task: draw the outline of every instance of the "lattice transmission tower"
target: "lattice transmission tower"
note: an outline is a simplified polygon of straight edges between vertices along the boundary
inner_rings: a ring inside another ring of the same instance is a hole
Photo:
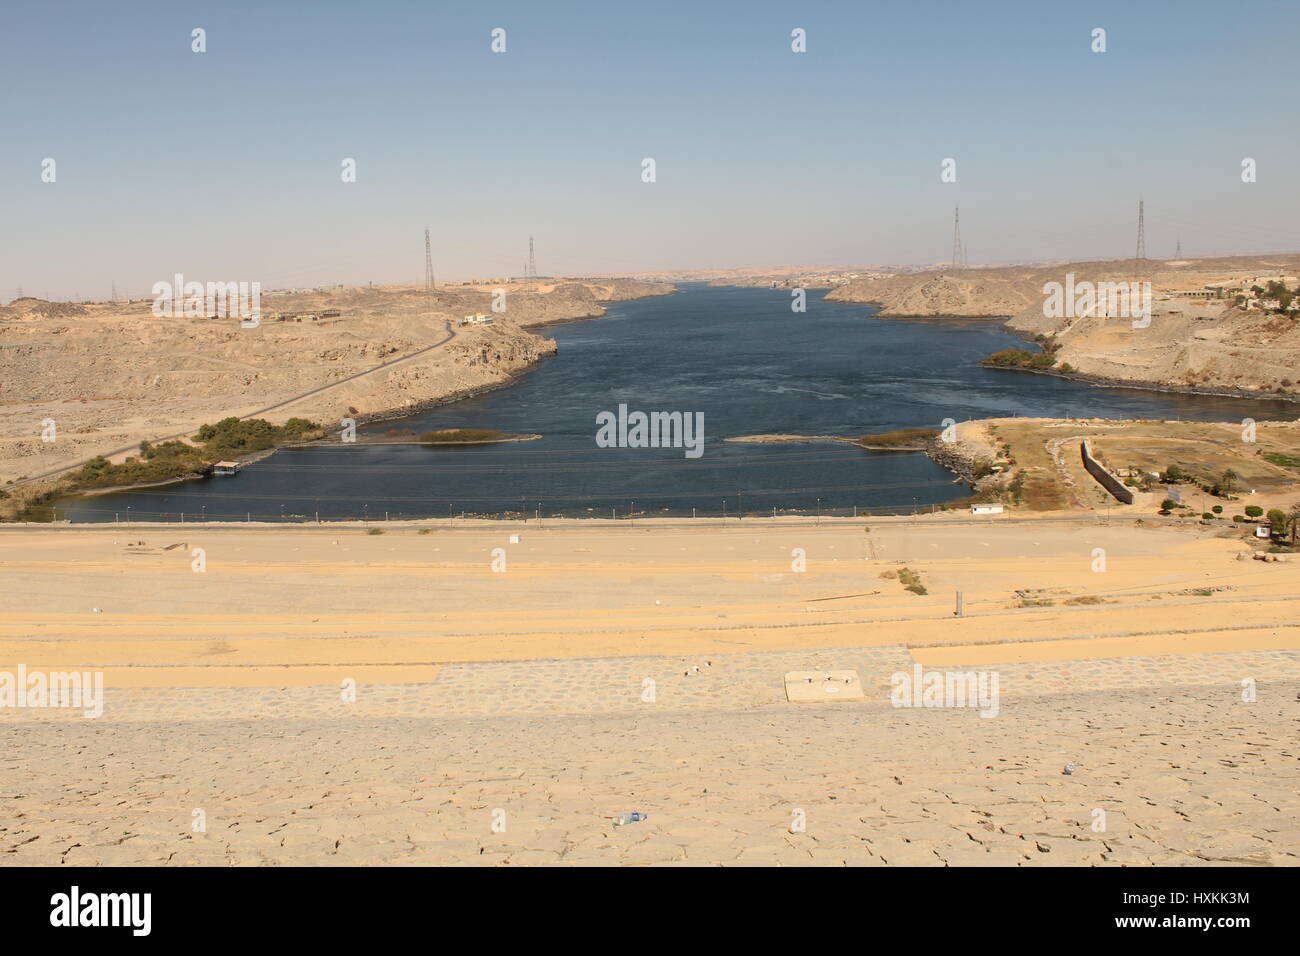
[[[429,230],[426,226],[425,235],[425,289],[432,300],[435,282],[431,251],[431,239]]]
[[[952,262],[953,268],[960,268],[962,263],[962,249],[960,232],[959,211],[959,206],[955,206],[954,215],[954,226],[953,241]]]
[[[1133,270],[1135,283],[1142,273],[1146,258],[1145,241],[1144,206],[1144,201],[1140,199],[1138,209],[1137,236]]]
[[[1144,201],[1140,200],[1138,210],[1137,237],[1135,259],[1141,261],[1146,260],[1145,241],[1144,210]]]

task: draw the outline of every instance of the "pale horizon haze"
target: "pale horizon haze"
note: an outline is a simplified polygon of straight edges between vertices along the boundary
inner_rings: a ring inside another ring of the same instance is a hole
[[[423,281],[425,226],[430,227],[438,279],[519,275],[533,234],[542,276],[771,266],[939,263],[950,257],[954,205],[958,204],[970,264],[1134,255],[1137,199],[1145,200],[1148,257],[1244,254],[1300,250],[1300,189],[1294,98],[1300,79],[1300,6],[1286,2],[904,3],[344,3],[325,3],[178,2],[21,4],[7,8],[0,38],[0,207],[0,303],[23,293],[59,299],[138,295],[177,272],[200,281],[261,281],[263,288]],[[940,182],[941,161],[956,159],[957,182]],[[506,53],[491,52],[493,28],[506,30]],[[793,29],[806,30],[807,53],[791,51]],[[356,160],[357,182],[341,182],[343,159]],[[1256,160],[1257,182],[1242,182],[1242,159]],[[206,30],[206,53],[192,52],[192,29]],[[642,182],[642,159],[655,159],[657,182]],[[57,181],[41,182],[44,159],[56,160]],[[1106,53],[1092,52],[1094,28],[1106,30]]]

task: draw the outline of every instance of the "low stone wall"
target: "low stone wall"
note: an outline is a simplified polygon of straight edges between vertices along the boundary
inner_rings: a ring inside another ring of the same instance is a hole
[[[1081,443],[1081,454],[1083,466],[1111,495],[1121,502],[1127,504],[1132,504],[1134,500],[1133,492],[1123,484],[1092,457],[1086,438]]]

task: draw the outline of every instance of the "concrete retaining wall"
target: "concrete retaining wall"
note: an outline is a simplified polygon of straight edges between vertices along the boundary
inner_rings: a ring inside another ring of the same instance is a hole
[[[1134,500],[1133,492],[1123,484],[1092,457],[1086,439],[1081,442],[1081,453],[1083,466],[1111,495],[1121,502],[1127,504],[1132,504]]]

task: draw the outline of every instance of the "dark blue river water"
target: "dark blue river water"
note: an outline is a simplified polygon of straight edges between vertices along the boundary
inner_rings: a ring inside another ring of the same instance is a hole
[[[902,512],[963,496],[969,491],[921,453],[875,453],[836,444],[756,445],[722,443],[724,437],[764,433],[852,435],[916,426],[939,428],[942,421],[1005,416],[1203,419],[1293,418],[1296,406],[1281,403],[1093,387],[1061,379],[980,368],[980,358],[1020,342],[994,322],[974,320],[883,320],[870,318],[872,307],[825,302],[813,295],[804,314],[791,313],[789,291],[688,285],[677,295],[610,305],[608,317],[541,330],[559,343],[559,353],[512,386],[393,422],[373,424],[362,432],[478,427],[545,436],[532,442],[453,448],[390,446],[284,450],[237,475],[59,503],[60,517],[92,521],[135,520],[214,518],[391,518],[512,512],[604,516],[637,513],[770,513],[774,509],[845,513],[853,508]],[[679,449],[597,448],[596,415],[622,403],[631,410],[703,412],[705,431],[704,455],[691,460]]]

